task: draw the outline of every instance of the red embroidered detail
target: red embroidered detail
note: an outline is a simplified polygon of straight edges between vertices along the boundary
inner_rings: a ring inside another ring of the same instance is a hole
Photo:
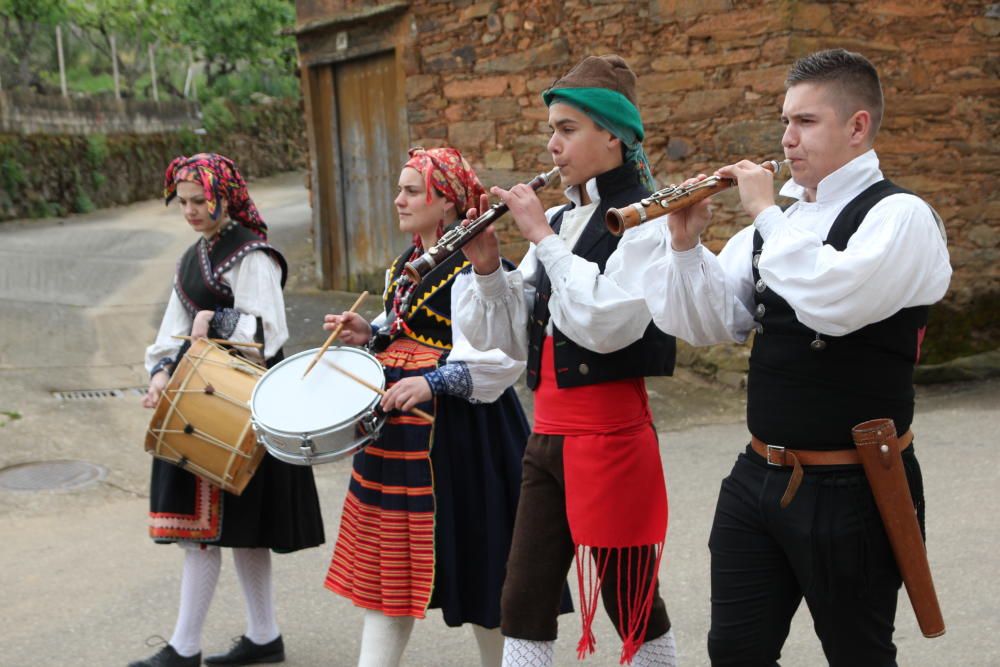
[[[198,476],[195,489],[194,514],[161,513],[150,512],[149,534],[154,539],[177,540],[210,541],[218,539],[221,533],[221,516],[222,492],[218,487],[199,477]]]

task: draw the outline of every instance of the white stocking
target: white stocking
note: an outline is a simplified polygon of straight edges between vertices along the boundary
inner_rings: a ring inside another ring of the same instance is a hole
[[[528,640],[506,637],[504,643],[502,667],[552,667],[554,663],[554,641],[540,641]]]
[[[266,644],[276,639],[280,635],[276,620],[273,598],[270,550],[265,548],[232,548],[235,567],[244,595],[246,606],[247,627],[246,636],[254,643],[260,645]]]
[[[480,655],[481,667],[501,667],[504,643],[504,639],[499,628],[490,629],[474,624],[471,625],[479,649]]]
[[[676,667],[677,663],[676,647],[672,628],[663,635],[653,640],[645,642],[633,658],[631,667]]]
[[[182,575],[178,616],[174,632],[169,643],[181,656],[190,657],[200,652],[202,631],[217,583],[221,565],[221,553],[218,547],[182,544],[185,551],[185,557]]]
[[[366,610],[364,614],[363,629],[358,667],[398,667],[402,655],[414,626],[414,618],[409,616],[391,617],[374,610]]]

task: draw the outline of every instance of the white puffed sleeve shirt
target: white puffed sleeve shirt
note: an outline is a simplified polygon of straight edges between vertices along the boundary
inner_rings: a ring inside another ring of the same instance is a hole
[[[606,275],[629,294],[644,296],[655,324],[662,330],[696,345],[745,340],[755,325],[752,266],[754,230],[765,239],[757,267],[764,282],[789,303],[801,323],[823,335],[842,336],[889,317],[903,308],[932,304],[944,297],[952,274],[943,226],[936,213],[920,197],[896,193],[881,200],[870,210],[842,252],[823,243],[838,215],[851,200],[883,177],[876,154],[871,149],[820,181],[814,202],[803,201],[805,189],[788,180],[779,193],[799,200],[784,212],[776,205],[763,210],[751,225],[734,235],[717,256],[700,244],[685,252],[673,251],[665,217],[628,230],[608,263]]]

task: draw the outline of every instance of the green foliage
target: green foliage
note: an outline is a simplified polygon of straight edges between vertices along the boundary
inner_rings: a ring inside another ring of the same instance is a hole
[[[209,133],[216,134],[230,131],[236,126],[237,120],[229,107],[227,101],[223,98],[215,98],[208,103],[202,106],[203,123],[205,128]]]
[[[282,28],[293,25],[295,17],[294,3],[289,0],[213,0],[209,9],[202,0],[179,0],[175,2],[176,32],[179,42],[192,48],[205,63],[208,86],[212,87],[218,77],[234,72],[240,62],[252,63],[255,68],[292,71],[294,67],[294,37],[280,33]]]
[[[0,162],[0,184],[6,191],[13,191],[21,187],[26,181],[26,177],[23,169],[20,163],[14,157],[4,157]]]
[[[95,168],[104,165],[109,155],[107,140],[107,136],[101,133],[86,135],[86,155],[87,161],[90,166]]]
[[[271,100],[267,104],[238,106],[221,99],[208,105],[230,124],[230,130],[217,129],[210,134],[196,134],[191,131],[150,134],[120,134],[83,136],[34,134],[30,135],[0,134],[0,219],[56,216],[160,197],[164,167],[176,156],[210,150],[233,157],[246,177],[262,176],[304,167],[305,146],[303,117],[296,101]]]
[[[32,86],[45,93],[57,94],[60,86],[53,27],[61,25],[68,88],[70,92],[87,94],[110,93],[114,89],[111,58],[111,38],[115,37],[121,92],[124,97],[151,99],[152,87],[149,46],[153,46],[159,97],[182,97],[189,64],[194,60],[199,100],[206,101],[222,96],[244,104],[257,91],[276,98],[297,97],[295,39],[281,31],[294,24],[295,14],[293,0],[164,0],[0,0],[0,69],[5,89]]]
[[[73,202],[73,212],[78,213],[88,213],[95,210],[95,206],[85,191],[78,191]]]

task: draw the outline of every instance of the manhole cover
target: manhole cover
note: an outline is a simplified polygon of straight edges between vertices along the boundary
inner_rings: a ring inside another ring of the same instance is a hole
[[[62,461],[34,462],[16,465],[0,470],[0,488],[10,490],[25,491],[64,489],[75,489],[104,479],[107,472],[105,468],[85,461],[68,460]]]

